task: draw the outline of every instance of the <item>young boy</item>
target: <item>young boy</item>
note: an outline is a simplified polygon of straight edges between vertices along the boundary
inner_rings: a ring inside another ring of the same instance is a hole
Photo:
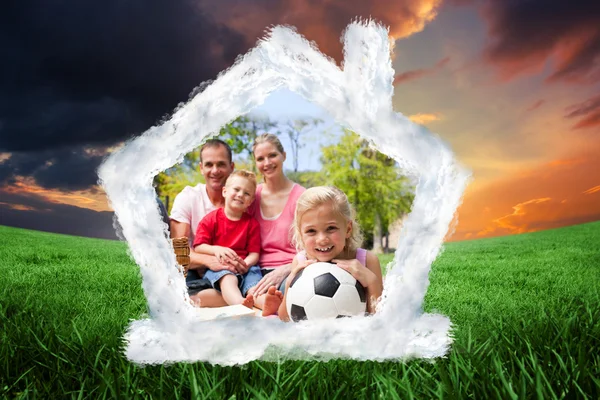
[[[223,188],[224,206],[207,214],[198,225],[193,245],[195,252],[216,256],[224,267],[226,259],[241,259],[246,265],[250,267],[246,274],[240,275],[232,267],[219,271],[207,270],[204,277],[209,280],[215,289],[220,290],[226,303],[230,305],[241,304],[249,308],[254,307],[254,297],[246,292],[254,286],[263,278],[260,269],[256,264],[259,258],[260,246],[260,231],[258,222],[245,212],[254,199],[257,184],[255,173],[243,170],[235,170],[228,178]]]

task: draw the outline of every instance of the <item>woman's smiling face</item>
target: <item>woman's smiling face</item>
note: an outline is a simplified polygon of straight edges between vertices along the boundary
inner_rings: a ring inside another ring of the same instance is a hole
[[[265,142],[256,146],[254,150],[254,155],[257,168],[260,173],[266,178],[274,176],[278,174],[283,174],[283,162],[285,161],[286,157],[285,153],[281,153],[271,142]]]

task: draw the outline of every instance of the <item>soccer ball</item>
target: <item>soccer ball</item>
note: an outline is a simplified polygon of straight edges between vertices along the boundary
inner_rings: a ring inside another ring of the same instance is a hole
[[[348,316],[363,315],[366,311],[366,295],[365,288],[349,273],[332,263],[318,262],[308,266],[297,274],[292,281],[288,289],[286,303],[287,311],[291,319],[296,322],[305,319],[310,320],[324,318],[338,318]]]

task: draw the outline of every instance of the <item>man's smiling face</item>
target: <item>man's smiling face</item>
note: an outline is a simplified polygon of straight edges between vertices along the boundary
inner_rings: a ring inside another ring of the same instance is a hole
[[[233,170],[234,168],[234,163],[230,162],[227,150],[223,145],[206,147],[202,151],[200,169],[205,179],[207,188],[208,190],[216,193],[220,193],[227,179]]]

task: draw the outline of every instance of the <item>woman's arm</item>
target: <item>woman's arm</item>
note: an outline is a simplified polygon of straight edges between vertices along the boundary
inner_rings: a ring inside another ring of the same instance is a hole
[[[293,264],[293,263],[283,265],[275,269],[271,272],[264,276],[261,280],[257,285],[255,291],[255,296],[263,294],[267,292],[269,287],[274,286],[279,287],[281,283],[285,279],[289,276],[292,269]]]

